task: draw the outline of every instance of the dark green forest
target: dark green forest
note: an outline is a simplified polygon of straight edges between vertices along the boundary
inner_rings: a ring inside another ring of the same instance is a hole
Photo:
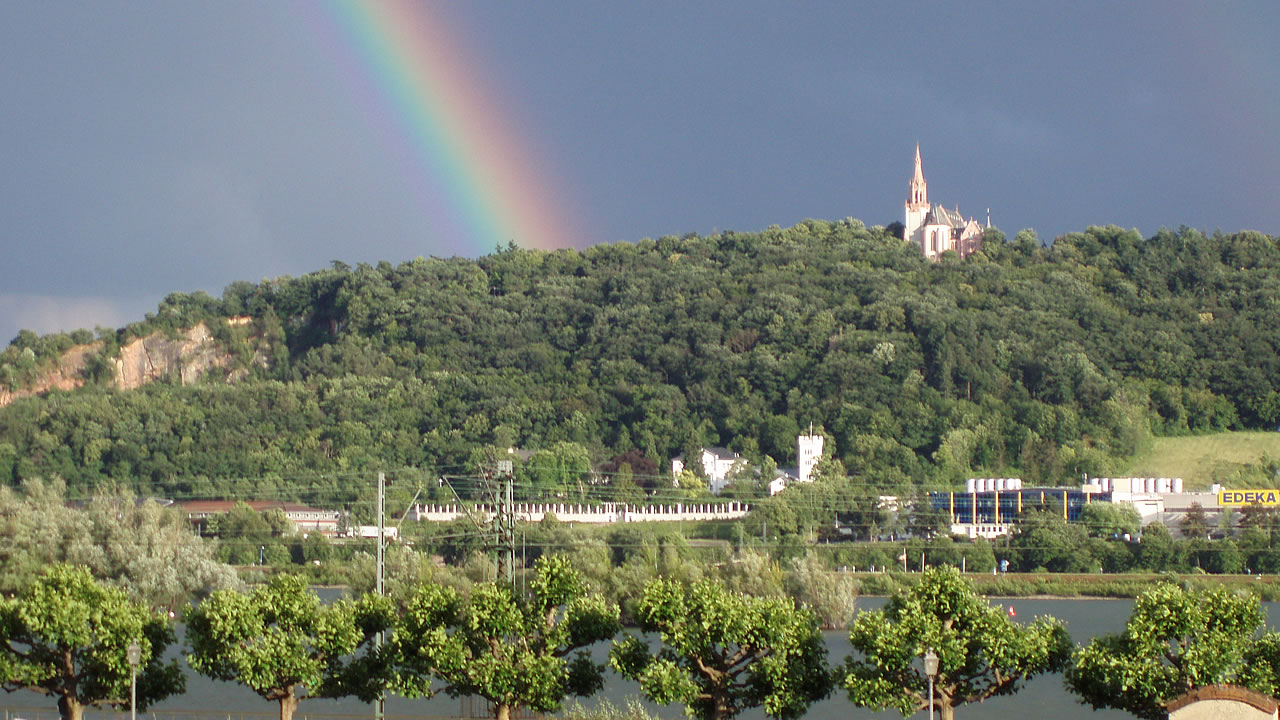
[[[811,426],[828,436],[827,449],[848,476],[883,492],[954,486],[968,475],[1021,476],[1027,484],[1076,482],[1082,473],[1107,477],[1150,436],[1275,427],[1280,419],[1280,239],[1255,232],[1205,234],[1194,229],[1162,230],[1150,238],[1116,227],[1091,227],[1044,244],[1026,229],[1011,239],[990,228],[981,253],[929,263],[891,231],[849,219],[747,233],[725,232],[545,252],[508,246],[478,259],[420,258],[406,263],[331,267],[300,277],[233,283],[219,299],[203,293],[169,295],[147,319],[124,328],[41,336],[24,331],[0,355],[0,387],[27,387],[73,344],[99,339],[82,389],[19,399],[0,411],[0,480],[61,477],[73,492],[111,483],[177,498],[244,495],[340,500],[359,496],[347,479],[384,470],[403,479],[475,474],[477,460],[512,447],[538,451],[565,474],[607,463],[637,487],[655,487],[671,456],[702,446],[724,445],[765,466],[794,464],[796,435]],[[122,344],[153,332],[172,332],[206,321],[248,376],[231,384],[216,376],[185,387],[174,378],[128,392],[111,388],[111,359]],[[233,328],[220,319],[245,315],[254,322]],[[530,495],[556,485],[531,481]]]

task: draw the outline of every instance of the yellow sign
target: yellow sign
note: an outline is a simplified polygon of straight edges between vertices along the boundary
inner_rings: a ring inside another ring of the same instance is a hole
[[[1219,492],[1219,504],[1223,506],[1233,506],[1256,505],[1273,506],[1280,505],[1280,490],[1270,489],[1259,489],[1257,490],[1223,490]]]

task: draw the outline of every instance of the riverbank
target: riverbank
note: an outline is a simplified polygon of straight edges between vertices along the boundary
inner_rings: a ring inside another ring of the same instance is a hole
[[[1214,575],[1198,573],[1059,574],[1055,573],[1005,573],[997,575],[972,573],[966,575],[980,594],[989,596],[1037,598],[1134,598],[1158,582],[1171,581],[1197,586],[1218,586],[1250,592],[1265,601],[1280,600],[1280,575]],[[895,573],[869,574],[858,579],[861,594],[870,596],[891,595],[903,588],[916,584],[918,573]]]

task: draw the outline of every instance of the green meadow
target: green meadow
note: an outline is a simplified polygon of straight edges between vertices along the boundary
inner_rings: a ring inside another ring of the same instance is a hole
[[[1276,472],[1280,469],[1280,432],[1242,431],[1205,435],[1154,438],[1146,449],[1133,458],[1124,474],[1139,477],[1183,477],[1187,489],[1202,489],[1217,481],[1232,488],[1255,487],[1277,487],[1280,480]]]

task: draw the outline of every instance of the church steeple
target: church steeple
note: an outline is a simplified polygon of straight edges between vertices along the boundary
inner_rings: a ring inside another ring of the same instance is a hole
[[[982,247],[982,226],[974,219],[964,220],[957,207],[955,211],[946,210],[942,203],[932,208],[928,201],[926,181],[923,174],[920,148],[917,142],[914,163],[914,172],[910,182],[908,199],[904,205],[903,238],[919,247],[926,258],[936,260],[942,253],[953,251],[964,258]],[[988,227],[990,222],[990,213],[988,209]]]
[[[919,144],[917,143],[915,155],[914,172],[910,185],[908,205],[923,205],[927,206],[928,202],[927,197],[927,187],[922,170],[922,164]]]
[[[910,182],[908,198],[904,205],[904,223],[903,239],[911,241],[923,249],[925,245],[923,230],[930,208],[927,197],[927,186],[923,175],[920,148],[917,142],[913,176]]]

